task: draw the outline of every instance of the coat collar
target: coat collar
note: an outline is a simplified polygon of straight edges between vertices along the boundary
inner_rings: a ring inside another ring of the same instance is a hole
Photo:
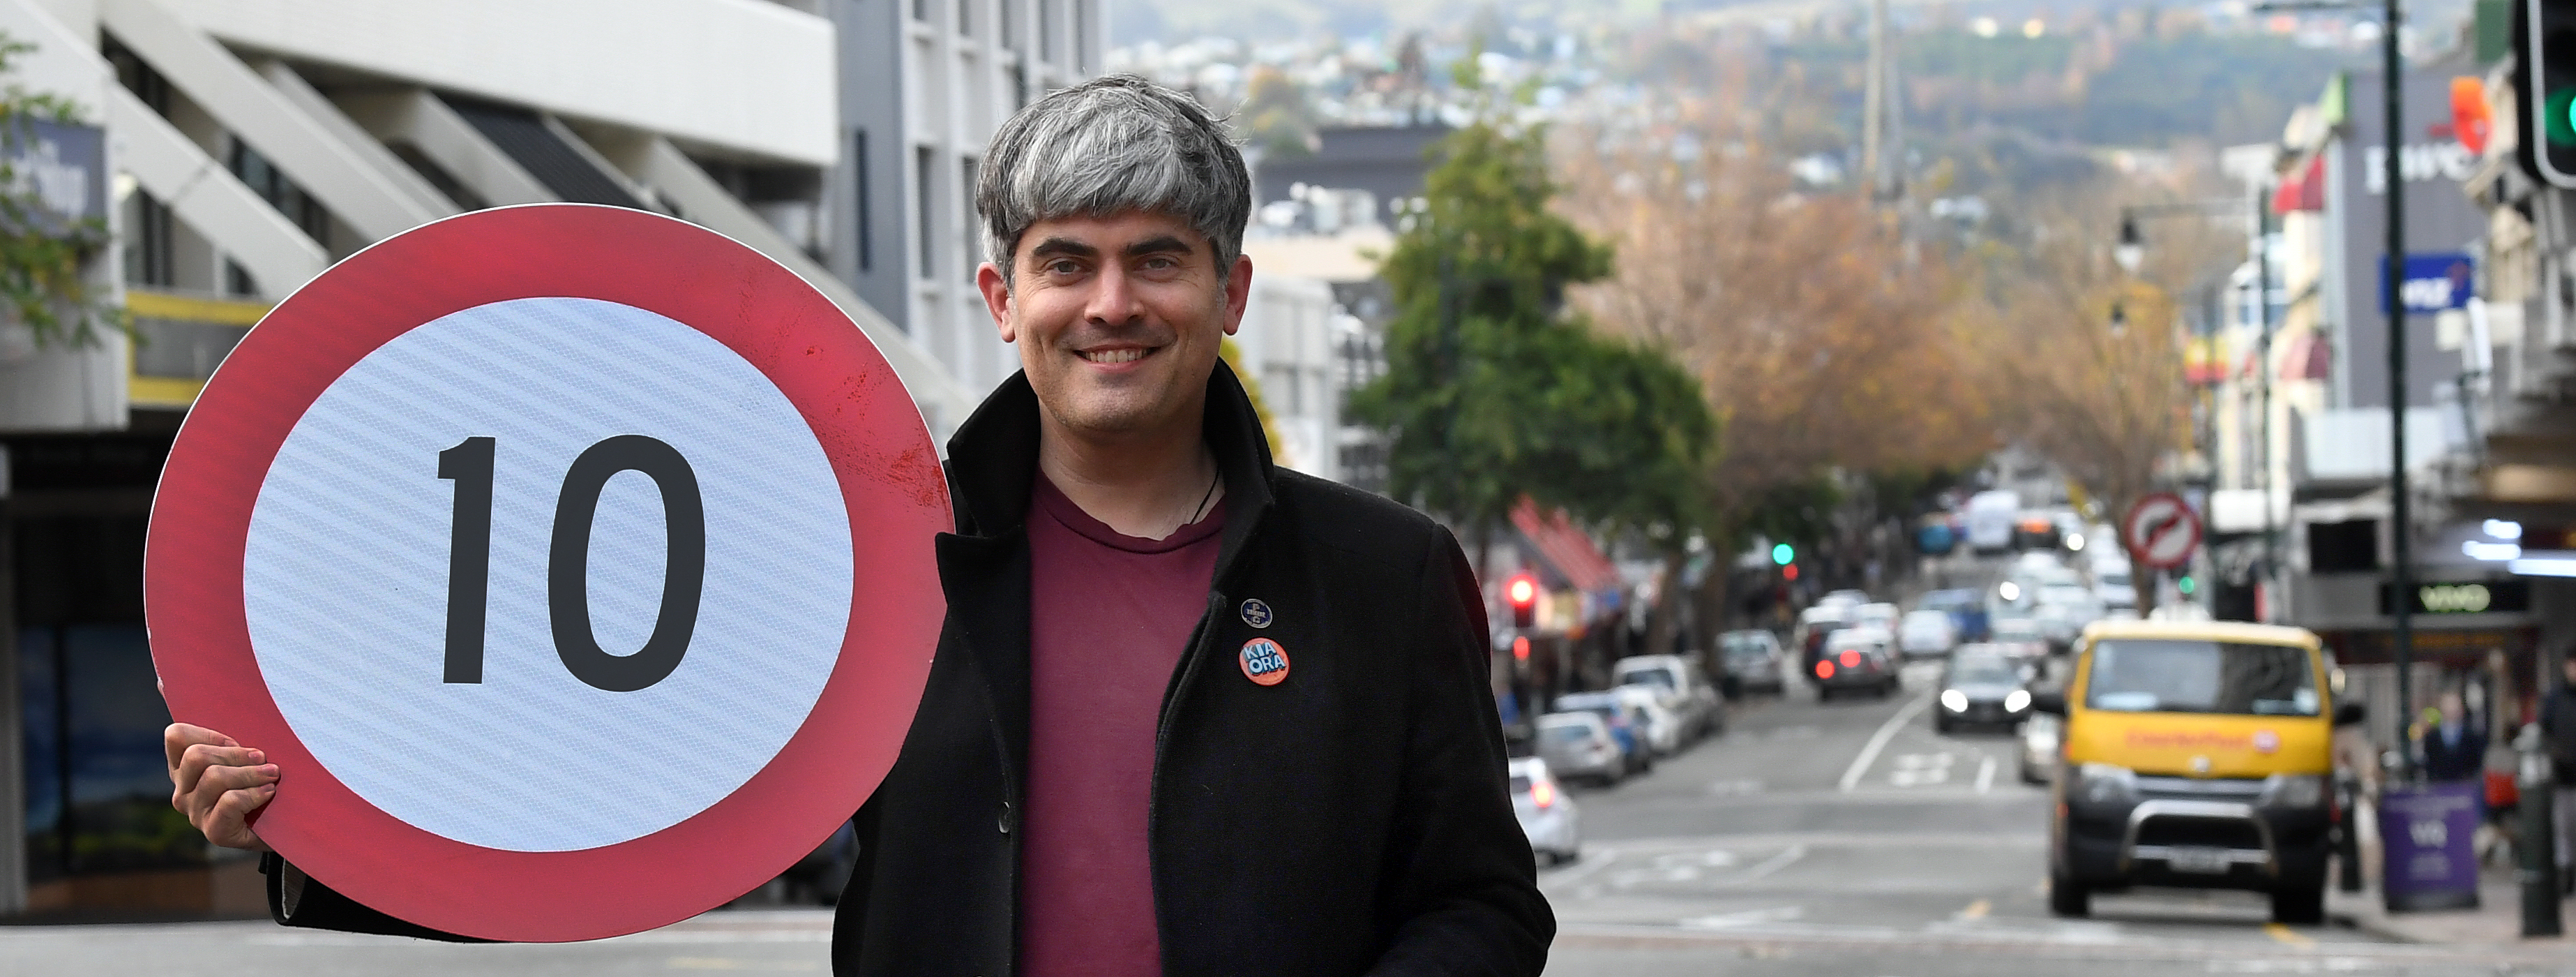
[[[949,442],[949,464],[957,500],[959,536],[996,538],[1013,535],[1023,528],[1036,474],[1039,437],[1038,401],[1023,371],[1005,380],[959,428]],[[1209,378],[1202,432],[1225,481],[1227,516],[1219,562],[1219,579],[1272,502],[1275,470],[1261,422],[1245,388],[1228,365],[1219,360]]]

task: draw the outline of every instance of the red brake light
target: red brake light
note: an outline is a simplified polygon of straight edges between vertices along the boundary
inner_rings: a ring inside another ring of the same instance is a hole
[[[1843,668],[1857,668],[1860,663],[1860,653],[1855,650],[1844,650],[1838,657]]]
[[[1835,666],[1833,662],[1828,660],[1819,660],[1816,665],[1815,670],[1819,679],[1831,678],[1835,671]]]
[[[1555,789],[1551,781],[1544,779],[1535,779],[1532,784],[1531,793],[1532,799],[1535,806],[1542,809],[1552,806],[1555,799]]]

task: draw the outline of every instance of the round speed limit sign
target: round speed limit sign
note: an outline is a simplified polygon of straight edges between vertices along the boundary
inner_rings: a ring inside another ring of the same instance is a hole
[[[891,766],[919,699],[943,611],[932,541],[950,522],[944,477],[918,411],[886,362],[842,311],[787,269],[715,232],[646,212],[580,204],[486,210],[418,228],[350,257],[294,294],[253,328],[204,389],[174,444],[155,500],[146,553],[147,620],[171,715],[266,751],[282,779],[254,830],[300,870],[365,905],[424,926],[480,938],[543,941],[606,937],[675,922],[746,893],[810,852],[855,810]]]

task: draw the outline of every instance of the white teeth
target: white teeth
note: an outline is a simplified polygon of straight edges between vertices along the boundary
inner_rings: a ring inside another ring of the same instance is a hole
[[[1134,348],[1121,349],[1083,353],[1084,358],[1094,363],[1112,364],[1130,362],[1140,359],[1145,355],[1146,350]]]

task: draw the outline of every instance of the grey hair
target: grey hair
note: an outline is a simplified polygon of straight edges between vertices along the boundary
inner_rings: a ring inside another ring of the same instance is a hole
[[[1181,219],[1209,241],[1220,280],[1231,273],[1251,211],[1250,183],[1243,157],[1223,129],[1193,98],[1132,74],[1110,74],[1048,94],[1011,117],[994,135],[978,180],[975,203],[984,223],[984,251],[1008,282],[1012,280],[1015,251],[1027,228],[1042,220],[1079,216],[1101,217],[1140,211]]]

